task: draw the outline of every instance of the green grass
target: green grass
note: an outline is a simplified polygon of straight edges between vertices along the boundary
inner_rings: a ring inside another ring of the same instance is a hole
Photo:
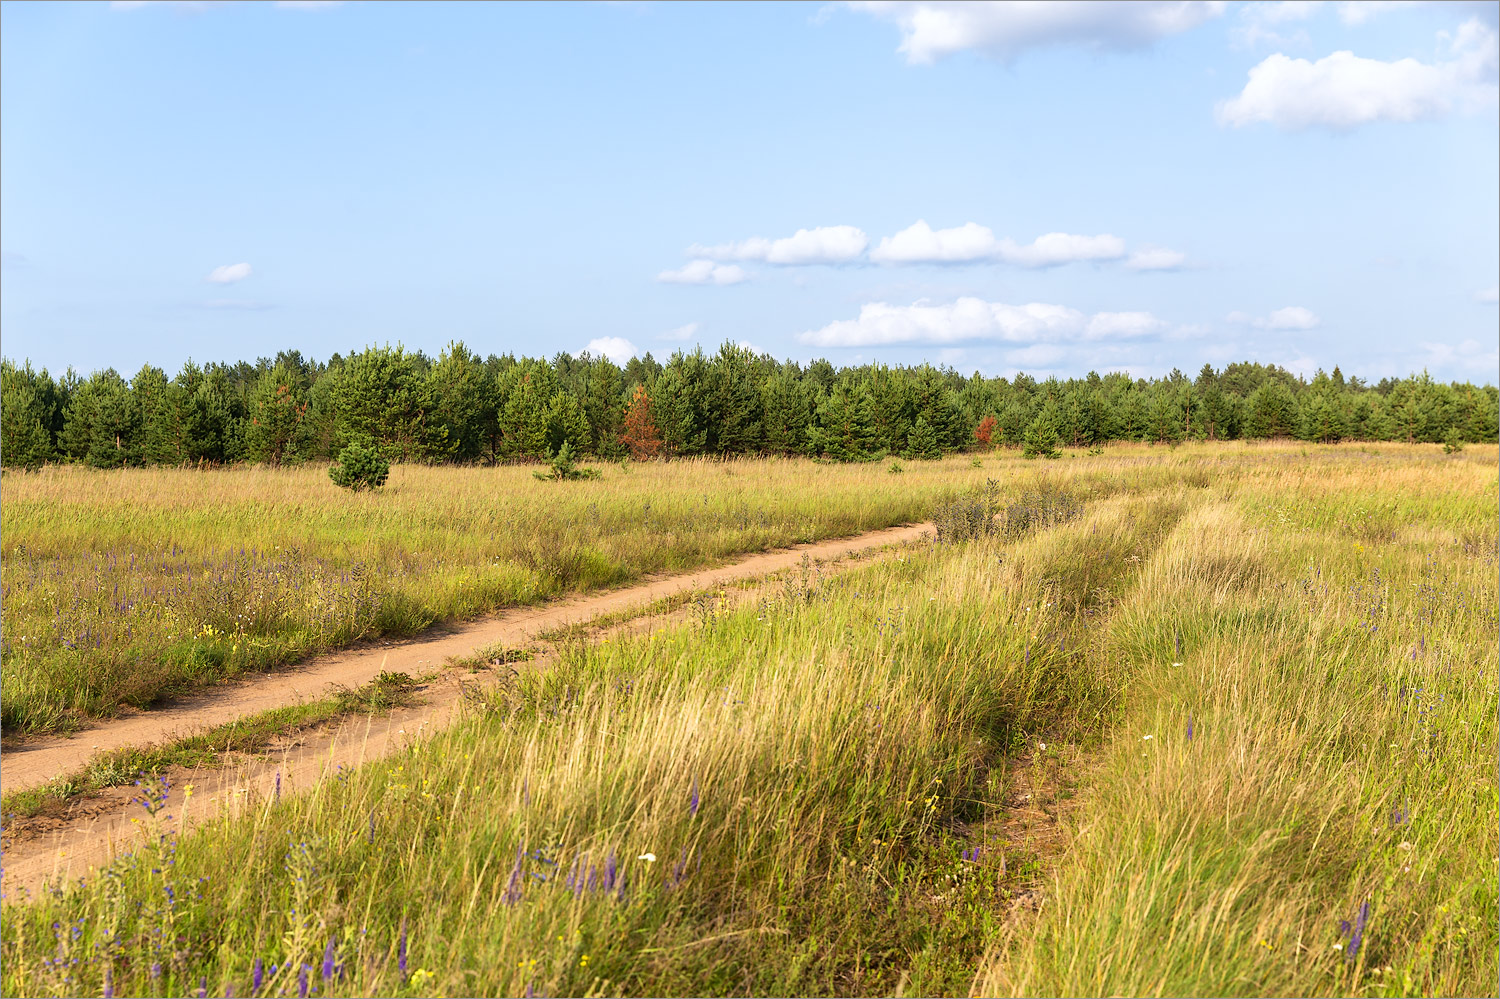
[[[5,995],[97,993],[108,974],[117,994],[247,993],[257,958],[269,972],[262,994],[295,993],[303,966],[320,995],[673,994],[1492,994],[1497,973],[1495,454],[1386,448],[1375,461],[1356,452],[1233,447],[1006,468],[999,500],[1066,495],[1076,515],[949,545],[922,544],[808,587],[646,636],[567,645],[556,659],[521,671],[463,721],[414,749],[298,796],[253,802],[179,841],[153,840],[95,880],[5,907],[0,953]],[[1013,783],[1027,773],[1045,808],[1068,800],[1067,837],[1054,848],[1005,837]],[[1360,511],[1379,501],[1399,510],[1392,531],[1361,531]],[[1338,928],[1368,905],[1358,950]],[[1014,904],[1034,890],[1046,897],[1038,911]]]
[[[648,573],[701,567],[747,552],[853,534],[923,518],[934,502],[983,478],[956,460],[925,467],[895,488],[878,468],[793,461],[689,462],[611,467],[600,482],[538,483],[527,468],[396,467],[380,492],[351,495],[329,483],[324,468],[132,469],[103,472],[69,466],[5,475],[0,480],[0,577],[6,609],[0,639],[0,678],[6,687],[0,722],[11,733],[64,731],[125,705],[144,707],[176,693],[376,636],[413,634],[439,621],[465,618],[565,593],[627,583]]]

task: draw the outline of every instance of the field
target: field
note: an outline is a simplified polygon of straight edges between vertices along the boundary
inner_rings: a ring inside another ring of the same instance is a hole
[[[0,599],[6,604],[3,637],[4,728],[11,733],[65,732],[83,721],[243,673],[264,669],[368,637],[412,634],[438,621],[464,618],[565,593],[623,583],[653,572],[688,569],[744,552],[846,535],[924,518],[933,503],[984,479],[966,463],[912,463],[898,476],[881,466],[841,467],[789,461],[607,465],[603,482],[539,484],[525,466],[465,469],[399,465],[381,495],[350,495],[332,485],[322,465],[288,469],[249,467],[207,475],[191,469],[122,470],[105,474],[71,466],[5,475]]]
[[[936,535],[820,577],[777,580],[746,603],[715,605],[653,630],[560,641],[555,655],[485,686],[459,721],[396,757],[329,774],[308,793],[250,795],[186,836],[159,823],[183,792],[137,812],[147,835],[97,876],[5,902],[0,978],[5,995],[581,995],[754,994],[1493,995],[1498,975],[1497,451],[1487,446],[1445,456],[1437,446],[1310,447],[1236,444],[1123,448],[1046,463],[996,455],[887,469],[786,462],[634,466],[593,483],[538,484],[523,470],[397,469],[385,495],[330,498],[313,471],[48,473],[4,478],[5,723],[35,732],[348,641],[785,543],[932,517]]]

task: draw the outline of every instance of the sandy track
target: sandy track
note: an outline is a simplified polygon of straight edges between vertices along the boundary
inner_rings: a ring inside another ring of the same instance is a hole
[[[94,753],[120,747],[169,741],[252,714],[322,695],[330,684],[357,687],[385,669],[419,675],[438,671],[449,656],[462,657],[491,644],[523,646],[544,632],[643,607],[661,598],[769,575],[798,565],[804,557],[819,562],[917,539],[930,531],[930,525],[913,525],[753,555],[726,566],[648,580],[626,587],[508,611],[478,621],[436,628],[413,639],[363,647],[312,659],[305,665],[214,688],[162,708],[113,720],[66,738],[37,739],[0,757],[0,784],[8,794],[82,768]],[[329,770],[383,757],[446,725],[457,713],[467,678],[448,671],[423,689],[423,703],[376,718],[353,716],[284,742],[264,758],[247,760],[241,767],[174,774],[177,784],[194,783],[194,798],[176,805],[170,825],[180,828],[276,795],[308,788]],[[28,820],[7,830],[3,879],[6,897],[39,887],[44,878],[74,876],[106,863],[118,846],[135,841],[140,829],[130,821],[132,788],[113,788],[73,804],[65,818]]]

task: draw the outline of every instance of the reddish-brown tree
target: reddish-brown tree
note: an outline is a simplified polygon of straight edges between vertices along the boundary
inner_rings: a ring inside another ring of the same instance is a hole
[[[629,451],[633,460],[645,460],[659,456],[662,446],[662,439],[654,421],[650,396],[643,385],[637,385],[630,401],[625,408],[620,436],[620,441]]]
[[[980,422],[975,431],[975,437],[984,448],[989,449],[993,447],[992,438],[994,430],[998,422],[994,415],[986,415]]]

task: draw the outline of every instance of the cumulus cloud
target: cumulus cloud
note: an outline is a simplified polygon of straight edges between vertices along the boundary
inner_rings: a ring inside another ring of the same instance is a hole
[[[1484,303],[1495,303],[1500,302],[1500,287],[1492,287],[1475,293],[1475,297],[1476,301]]]
[[[604,337],[590,340],[583,351],[596,357],[606,357],[618,365],[624,366],[637,352],[636,347],[627,339],[620,337]]]
[[[1083,236],[1064,233],[1050,233],[1037,238],[1031,244],[1019,245],[1008,238],[1000,241],[998,252],[1001,259],[1016,265],[1030,267],[1049,267],[1077,261],[1094,261],[1119,259],[1125,256],[1125,241],[1112,235]]]
[[[690,262],[679,269],[662,271],[657,275],[657,280],[664,283],[730,285],[746,281],[748,276],[741,267],[731,264],[718,264],[711,260],[699,259]]]
[[[868,244],[868,237],[863,231],[854,226],[840,225],[797,230],[792,236],[778,239],[755,237],[741,241],[709,246],[695,244],[688,249],[688,255],[715,260],[757,260],[780,265],[832,263],[848,262],[861,257]]]
[[[1268,316],[1258,317],[1239,311],[1230,313],[1227,317],[1229,322],[1273,331],[1308,330],[1318,327],[1321,322],[1321,318],[1310,310],[1300,306],[1290,306],[1272,311]]]
[[[1160,330],[1162,323],[1146,312],[1086,314],[1066,306],[1038,303],[1017,306],[964,296],[949,304],[914,303],[908,307],[881,302],[865,304],[856,319],[835,321],[819,329],[804,332],[798,336],[802,343],[823,347],[856,347],[901,344],[954,344],[975,341],[997,341],[1013,343],[1048,343],[1140,337]]]
[[[1237,127],[1265,121],[1287,130],[1319,126],[1340,130],[1379,120],[1406,122],[1442,118],[1456,110],[1469,111],[1495,104],[1497,69],[1500,64],[1500,44],[1495,31],[1477,18],[1467,22],[1449,41],[1450,59],[1430,64],[1409,58],[1388,62],[1355,56],[1351,51],[1339,51],[1315,62],[1274,53],[1252,69],[1241,95],[1217,105],[1218,121]]]
[[[878,246],[870,254],[871,260],[883,263],[944,263],[969,262],[993,258],[999,254],[1000,245],[990,229],[972,222],[959,227],[934,230],[922,219],[892,236],[882,238]]]
[[[696,336],[700,328],[700,324],[696,322],[691,322],[659,334],[658,339],[672,341],[687,341]]]
[[[1142,247],[1132,253],[1124,266],[1137,271],[1174,270],[1181,268],[1186,263],[1186,254],[1161,247]]]
[[[1129,3],[1102,3],[1089,0],[1053,0],[1049,2],[957,2],[937,0],[855,2],[849,7],[897,24],[903,36],[899,49],[912,64],[928,64],[958,51],[977,50],[1008,61],[1029,48],[1059,45],[1075,45],[1093,49],[1128,49],[1146,46],[1162,38],[1189,30],[1224,12],[1225,3],[1176,0],[1143,0]]]
[[[238,282],[250,276],[252,272],[251,265],[245,262],[229,265],[222,265],[214,268],[207,277],[205,281],[218,284],[229,284]]]

